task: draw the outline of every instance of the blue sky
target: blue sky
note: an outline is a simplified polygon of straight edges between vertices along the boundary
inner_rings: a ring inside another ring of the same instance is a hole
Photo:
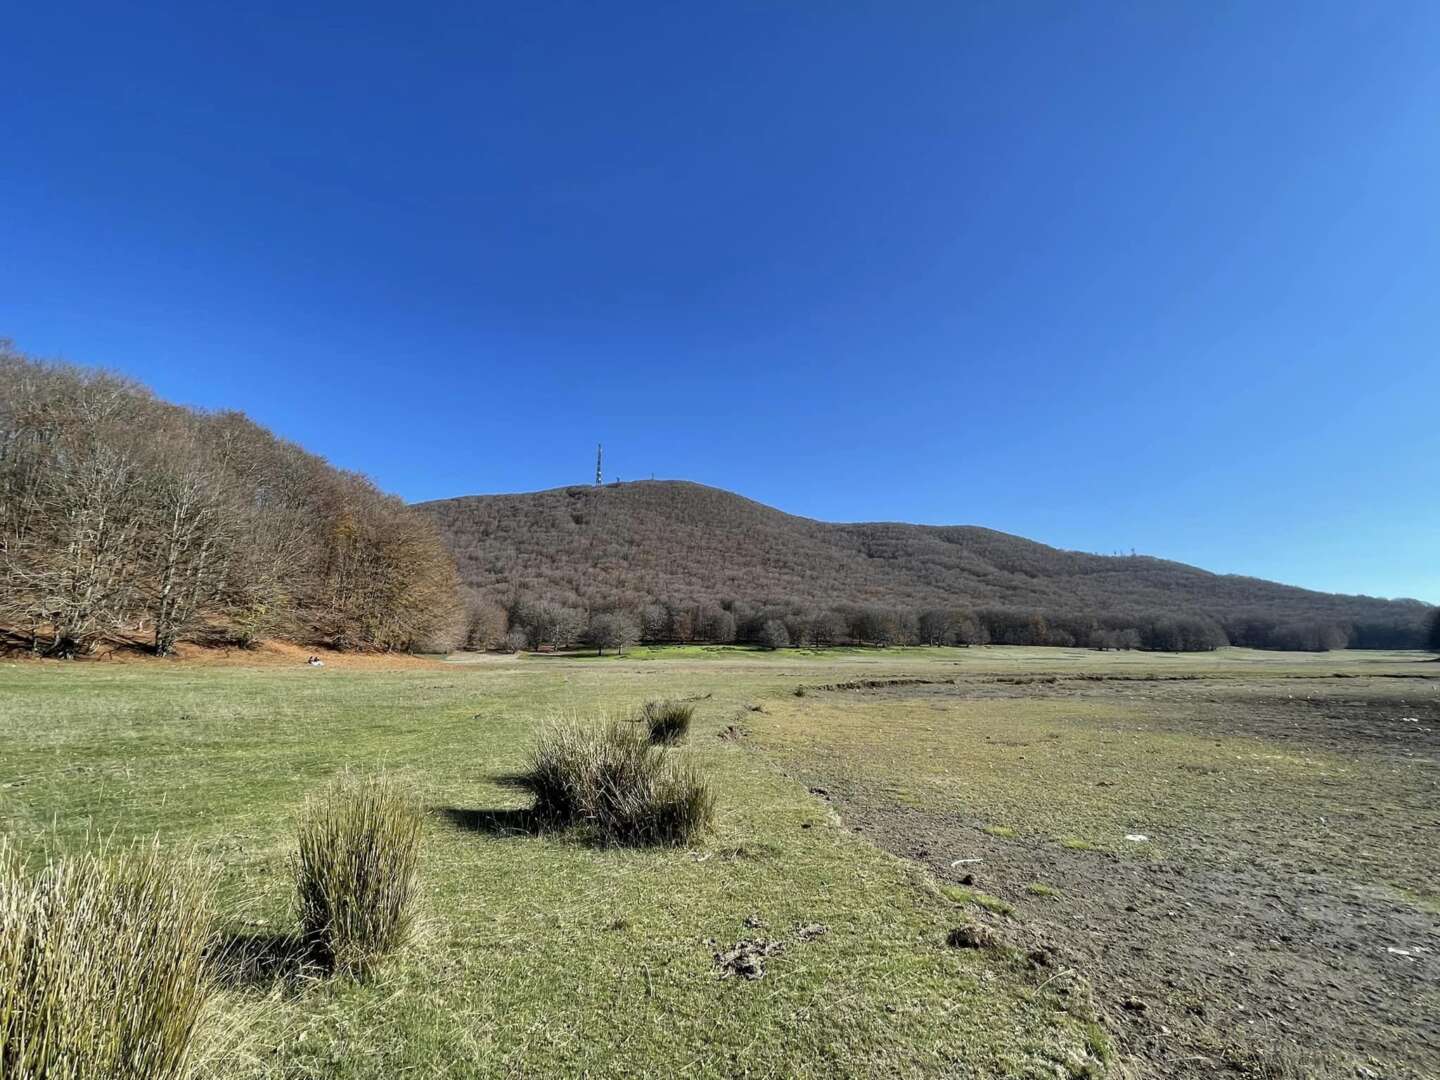
[[[25,4],[7,13],[0,132],[0,332],[28,352],[120,369],[176,401],[236,409],[412,500],[587,482],[597,440],[606,442],[608,477],[696,479],[819,519],[977,523],[1079,550],[1144,552],[1329,590],[1440,598],[1440,6],[1433,3],[536,3],[521,4]]]

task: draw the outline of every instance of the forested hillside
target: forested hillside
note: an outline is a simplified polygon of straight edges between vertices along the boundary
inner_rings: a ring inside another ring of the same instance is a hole
[[[685,482],[646,482],[445,500],[411,507],[232,412],[206,413],[165,403],[135,383],[101,372],[32,361],[0,343],[0,643],[52,656],[84,655],[106,640],[140,644],[163,656],[184,639],[246,645],[268,637],[349,649],[442,649],[464,642],[474,647],[619,646],[636,639],[784,644],[996,643],[1191,650],[1232,643],[1268,648],[1421,647],[1433,609],[1421,603],[1319,593],[1142,556],[1110,557],[1063,551],[988,529],[879,523],[829,524],[796,517],[723,491]]]
[[[269,637],[354,649],[403,649],[453,644],[461,615],[455,569],[430,520],[369,483],[277,438],[239,413],[204,413],[163,403],[139,385],[104,373],[31,361],[0,342],[0,632],[8,645],[54,656],[84,655],[106,640],[140,642],[163,656],[182,638],[197,637],[243,645]]]
[[[424,504],[451,549],[489,637],[521,623],[535,641],[534,624],[567,626],[576,635],[596,612],[626,613],[644,638],[775,641],[780,630],[788,642],[940,640],[1165,648],[1210,648],[1227,642],[1275,648],[1417,647],[1429,607],[1423,603],[1326,594],[1243,577],[1217,575],[1186,565],[1145,556],[1111,557],[1064,551],[985,528],[878,523],[831,524],[795,517],[724,491],[684,482],[654,481],[557,489],[532,494],[463,497]]]

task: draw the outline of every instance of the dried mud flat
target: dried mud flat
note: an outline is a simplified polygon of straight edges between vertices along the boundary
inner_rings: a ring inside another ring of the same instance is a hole
[[[1217,679],[976,681],[947,686],[904,686],[825,694],[827,708],[906,706],[942,715],[948,704],[1024,699],[1083,709],[1086,725],[1120,739],[1171,735],[1225,739],[1226,745],[1354,764],[1290,800],[1284,781],[1225,776],[1226,769],[1198,761],[1092,756],[1082,772],[1106,800],[1122,800],[1147,769],[1134,817],[1159,813],[1167,790],[1185,807],[1193,784],[1207,787],[1196,811],[1172,816],[1164,835],[1113,850],[1071,850],[1054,836],[997,835],[986,787],[995,776],[976,777],[958,807],[929,810],[920,799],[898,797],[890,771],[835,768],[836,756],[785,754],[787,769],[819,792],[849,824],[884,849],[925,864],[940,882],[971,887],[1011,905],[1013,914],[981,909],[968,914],[1025,952],[1047,946],[1044,976],[1082,975],[1132,1071],[1152,1077],[1440,1077],[1440,788],[1440,680]],[[1031,731],[1009,740],[1014,755],[1034,754]],[[1112,705],[1119,720],[1096,721]],[[1174,776],[1156,786],[1156,769]],[[976,739],[973,726],[954,737]]]

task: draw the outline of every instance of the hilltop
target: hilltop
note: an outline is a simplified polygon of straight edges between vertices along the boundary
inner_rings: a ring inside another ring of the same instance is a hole
[[[1288,628],[1329,628],[1329,646],[1342,645],[1336,627],[1356,646],[1393,647],[1417,644],[1427,604],[1318,592],[1248,577],[1216,574],[1185,564],[1147,556],[1106,556],[1067,551],[987,528],[886,523],[828,523],[795,516],[726,491],[684,481],[642,481],[596,487],[574,486],[526,494],[469,496],[418,504],[432,518],[456,559],[463,581],[486,599],[513,611],[518,602],[542,600],[586,611],[653,607],[835,609],[877,606],[918,612],[935,607],[1042,615],[1054,625],[1138,626],[1157,617],[1186,616],[1220,624],[1232,643],[1284,645],[1270,639]]]

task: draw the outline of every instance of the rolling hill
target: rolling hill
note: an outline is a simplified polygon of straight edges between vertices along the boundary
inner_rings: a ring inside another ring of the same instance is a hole
[[[797,517],[722,490],[680,481],[644,481],[595,487],[568,487],[528,494],[469,496],[418,504],[435,520],[466,584],[488,599],[512,610],[518,600],[540,599],[588,611],[616,608],[638,610],[655,603],[821,609],[876,605],[915,611],[936,607],[1040,613],[1053,621],[1132,624],[1162,615],[1206,618],[1224,626],[1231,642],[1264,635],[1280,625],[1321,624],[1346,628],[1351,645],[1385,647],[1417,645],[1428,605],[1415,601],[1327,594],[1248,577],[1215,574],[1184,564],[1146,556],[1113,557],[1066,551],[982,527],[875,523],[835,524]]]

